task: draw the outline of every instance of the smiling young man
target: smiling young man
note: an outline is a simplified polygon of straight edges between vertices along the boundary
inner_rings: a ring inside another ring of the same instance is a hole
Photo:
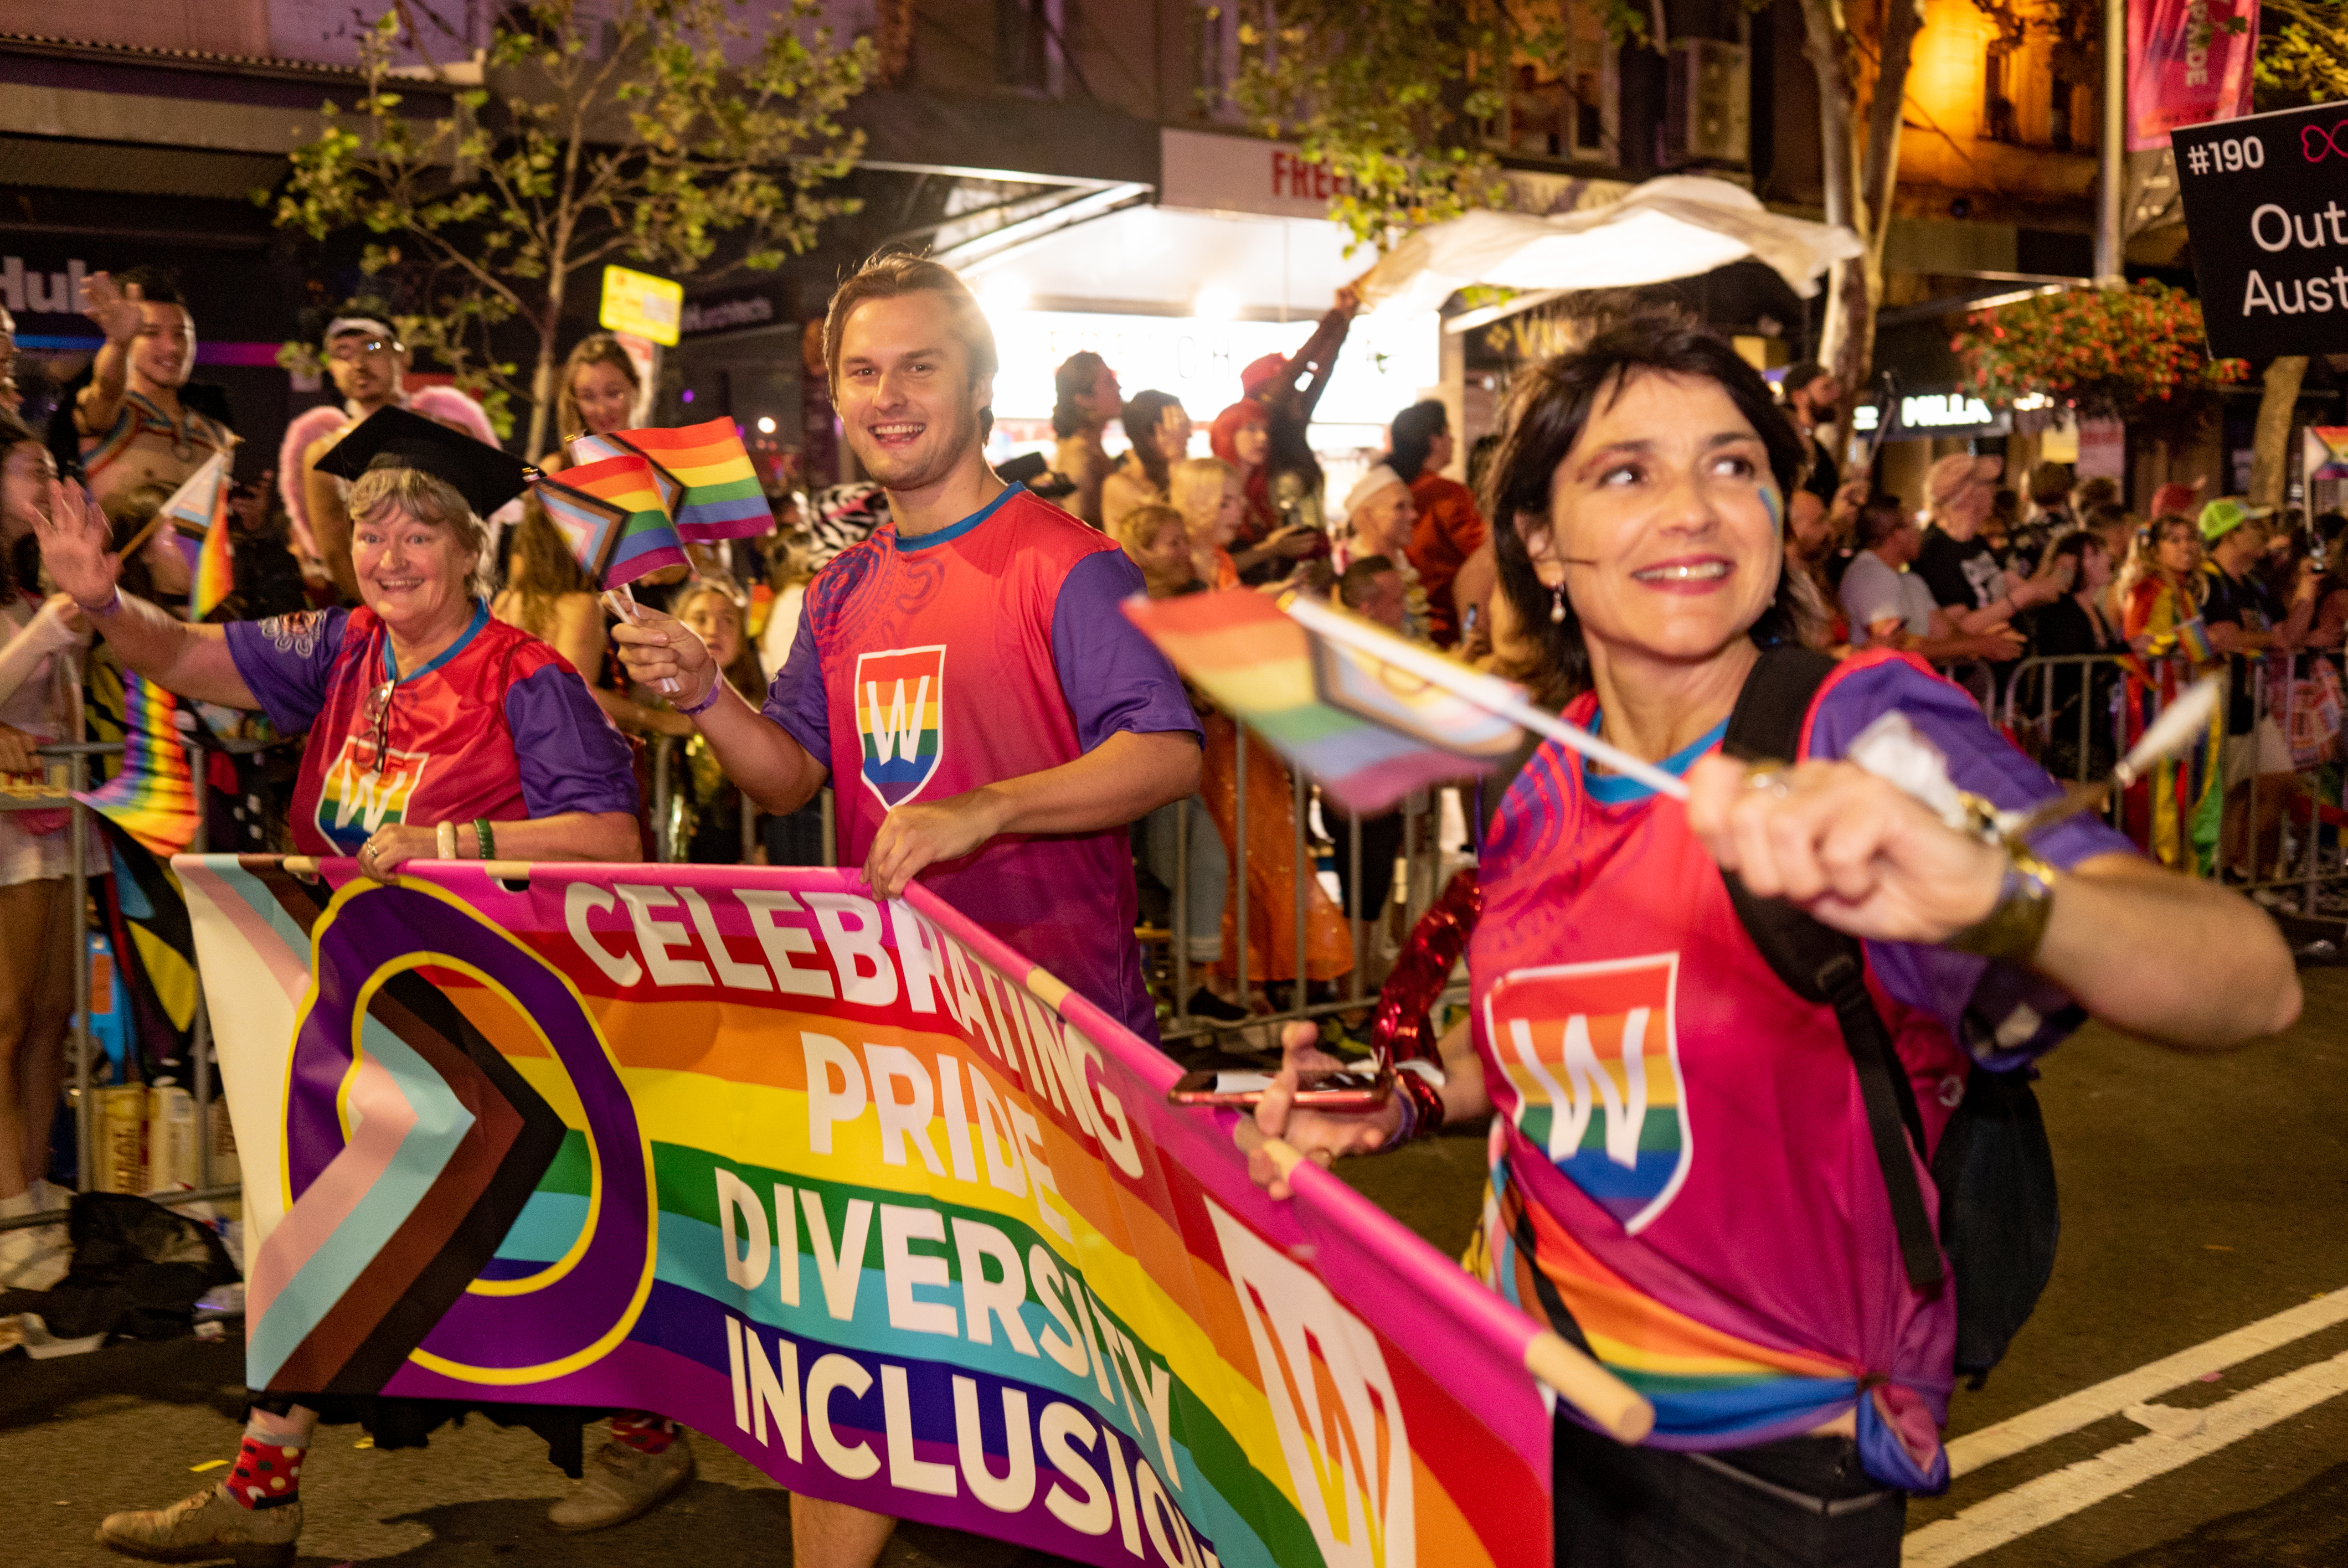
[[[391,325],[372,316],[337,316],[323,333],[327,368],[344,400],[349,424],[308,444],[302,456],[300,475],[306,516],[324,563],[345,600],[357,600],[360,592],[354,566],[345,485],[318,469],[318,460],[346,435],[383,406],[406,406],[404,378],[411,356]]]
[[[180,395],[197,360],[192,316],[165,277],[141,267],[126,272],[118,282],[107,272],[93,273],[85,281],[86,314],[106,335],[93,364],[91,382],[77,394],[72,415],[88,487],[102,506],[149,483],[174,490],[216,453],[232,447],[235,438],[222,423],[183,405]]]
[[[970,292],[949,268],[920,258],[890,254],[868,263],[833,295],[824,339],[835,404],[859,462],[888,491],[891,522],[833,560],[810,584],[797,639],[761,709],[731,693],[698,639],[665,615],[613,629],[632,674],[648,682],[676,679],[678,709],[693,716],[732,780],[769,812],[792,812],[834,783],[839,864],[861,865],[876,896],[896,897],[913,877],[1148,1040],[1156,1028],[1133,935],[1136,908],[1128,824],[1198,788],[1200,731],[1173,669],[1123,618],[1118,602],[1143,589],[1141,575],[1110,539],[992,473],[981,447],[996,363],[993,334]],[[794,1495],[794,1561],[807,1568],[865,1568],[876,1560],[895,1522],[887,1516]]]

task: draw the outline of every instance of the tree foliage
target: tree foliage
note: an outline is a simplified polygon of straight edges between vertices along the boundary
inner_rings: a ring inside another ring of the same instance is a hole
[[[2254,62],[2254,93],[2259,109],[2265,111],[2348,98],[2348,0],[2262,0]]]
[[[839,118],[875,69],[870,39],[840,44],[819,20],[818,0],[789,0],[755,33],[740,0],[537,0],[506,10],[476,61],[440,65],[430,55],[458,35],[421,0],[403,0],[362,39],[366,90],[350,114],[327,103],[321,135],[294,153],[293,177],[272,197],[276,224],[321,239],[356,227],[369,235],[359,265],[404,304],[396,325],[503,417],[516,397],[530,404],[529,454],[546,446],[564,299],[581,272],[620,260],[667,274],[693,273],[712,259],[722,235],[741,234],[747,267],[770,269],[814,246],[821,223],[856,205],[823,188],[850,169],[863,143]],[[416,77],[462,84],[446,118],[411,118],[403,88]],[[528,378],[496,345],[516,341],[508,323],[521,323],[535,350]],[[750,58],[729,66],[728,44]]]
[[[1625,0],[1221,0],[1215,15],[1237,20],[1240,64],[1232,96],[1251,127],[1272,138],[1297,139],[1305,160],[1325,168],[1340,182],[1329,213],[1362,242],[1384,251],[1413,229],[1505,202],[1507,189],[1485,133],[1504,112],[1512,72],[1564,56],[1571,10],[1595,10],[1615,42],[1647,40],[1646,14]]]

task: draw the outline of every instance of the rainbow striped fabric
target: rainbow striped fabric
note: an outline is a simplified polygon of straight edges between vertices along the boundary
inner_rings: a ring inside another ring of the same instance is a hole
[[[1137,597],[1125,601],[1125,613],[1195,685],[1313,778],[1340,807],[1356,813],[1379,813],[1413,790],[1493,770],[1519,745],[1522,733],[1514,723],[1369,657],[1308,632],[1263,593],[1231,590],[1152,600]]]
[[[1520,1360],[1533,1325],[1323,1172],[1300,1170],[1294,1201],[1275,1205],[1250,1184],[1230,1133],[1236,1114],[1169,1107],[1174,1064],[915,884],[907,901],[875,906],[853,872],[669,866],[541,866],[519,888],[452,864],[377,886],[332,859],[306,882],[266,858],[180,856],[247,1181],[248,1378],[256,1388],[650,1408],[725,1442],[789,1489],[1119,1568],[1549,1564],[1550,1415]]]
[[[228,453],[221,452],[210,458],[164,503],[160,513],[173,529],[173,541],[188,561],[191,573],[191,617],[202,620],[234,589],[230,531]]]
[[[1707,1326],[1666,1306],[1610,1269],[1540,1205],[1526,1203],[1503,1161],[1493,1165],[1483,1225],[1467,1259],[1468,1269],[1510,1303],[1545,1320],[1544,1295],[1554,1291],[1571,1320],[1556,1327],[1577,1330],[1591,1355],[1654,1405],[1656,1447],[1702,1448],[1714,1434],[1762,1430],[1773,1435],[1806,1430],[1848,1407],[1858,1387],[1857,1370],[1828,1360],[1765,1347]]]
[[[686,541],[704,543],[762,534],[774,528],[772,514],[736,424],[724,416],[698,425],[675,428],[646,427],[605,436],[578,436],[568,444],[573,457],[582,462],[633,452],[652,461],[666,486],[675,486],[678,493],[668,497],[676,533]]]
[[[176,726],[177,701],[169,692],[134,672],[124,673],[125,749],[119,772],[97,790],[79,793],[75,797],[116,824],[152,855],[169,856],[185,852],[193,840],[197,821],[190,755]]]
[[[534,487],[550,519],[564,534],[583,570],[597,582],[615,589],[657,569],[685,561],[678,535],[671,525],[653,465],[632,452],[566,468],[558,477],[539,479]]]

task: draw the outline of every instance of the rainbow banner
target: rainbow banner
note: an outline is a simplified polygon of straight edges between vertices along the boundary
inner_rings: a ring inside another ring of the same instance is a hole
[[[1307,630],[1265,594],[1238,589],[1151,600],[1138,596],[1124,602],[1125,613],[1190,681],[1308,774],[1346,812],[1378,814],[1414,790],[1493,770],[1522,743],[1523,733],[1514,723],[1367,654]],[[1461,667],[1462,673],[1521,699],[1521,690]]]
[[[767,533],[774,527],[772,514],[737,428],[730,418],[721,417],[695,425],[675,428],[647,427],[604,436],[585,436],[572,438],[569,449],[579,461],[632,452],[645,457],[680,493],[670,496],[670,513],[680,538],[701,544]]]
[[[115,776],[95,790],[77,794],[75,797],[117,825],[151,855],[169,857],[186,851],[194,839],[197,816],[189,753],[177,726],[178,703],[172,694],[137,673],[126,671],[123,674],[125,726],[123,762]]]
[[[1169,1107],[1173,1063],[916,885],[906,900],[877,906],[848,871],[665,866],[536,866],[522,883],[434,862],[386,886],[353,876],[351,862],[180,856],[246,1182],[249,1382],[261,1389],[648,1408],[727,1444],[789,1489],[1104,1565],[1393,1568],[1550,1563],[1550,1409],[1524,1361],[1547,1338],[1532,1322],[1323,1171],[1300,1167],[1293,1201],[1275,1204],[1251,1184],[1232,1139],[1236,1113]]]
[[[636,454],[625,454],[565,468],[558,477],[536,480],[534,487],[549,518],[564,535],[585,572],[595,581],[615,589],[659,569],[685,562],[679,538],[671,524],[652,465]]]

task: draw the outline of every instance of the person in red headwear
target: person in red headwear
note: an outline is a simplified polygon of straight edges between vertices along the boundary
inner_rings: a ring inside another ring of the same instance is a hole
[[[1294,561],[1328,553],[1327,537],[1307,523],[1284,523],[1272,500],[1268,458],[1270,449],[1269,414],[1262,404],[1245,399],[1223,409],[1210,427],[1210,447],[1214,456],[1229,466],[1240,485],[1243,506],[1239,526],[1228,547],[1244,584],[1258,585],[1284,576]]]

